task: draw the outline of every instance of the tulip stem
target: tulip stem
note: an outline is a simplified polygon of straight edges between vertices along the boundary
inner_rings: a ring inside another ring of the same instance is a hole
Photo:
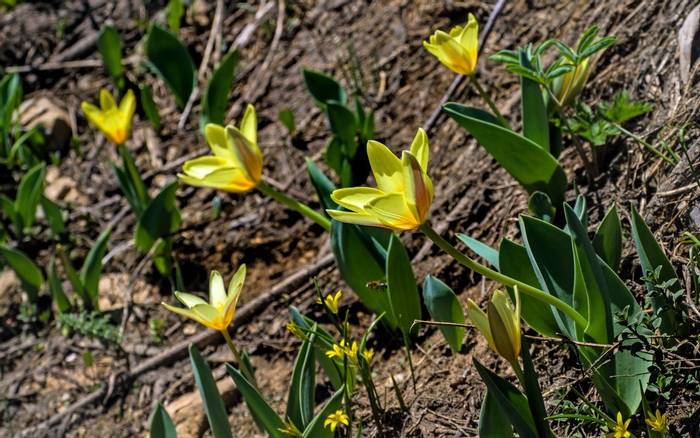
[[[233,354],[240,369],[247,379],[252,385],[256,385],[255,379],[247,365],[242,359],[242,357],[240,353],[234,344],[227,329],[223,329],[221,332],[229,348]]]
[[[257,188],[261,193],[274,199],[289,208],[296,211],[310,219],[322,227],[327,231],[330,231],[330,219],[321,213],[311,208],[307,205],[276,190],[262,180],[257,186]]]
[[[578,326],[585,328],[588,323],[587,319],[572,307],[563,301],[550,294],[530,285],[502,274],[476,262],[458,250],[432,228],[428,222],[426,222],[420,226],[420,230],[438,246],[444,251],[450,255],[458,262],[469,269],[497,282],[510,287],[517,286],[519,291],[540,301],[553,306],[576,322]]]
[[[509,123],[503,116],[498,109],[493,101],[490,96],[481,85],[476,78],[476,75],[470,75],[469,78],[471,82],[478,92],[481,97],[486,103],[498,119],[501,125],[509,129],[512,129]]]

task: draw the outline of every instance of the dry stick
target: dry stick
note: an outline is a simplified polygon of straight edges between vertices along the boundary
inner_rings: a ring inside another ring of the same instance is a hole
[[[229,329],[234,330],[244,325],[279,296],[303,284],[308,277],[316,274],[333,263],[334,259],[333,254],[328,254],[311,265],[303,267],[272,288],[269,292],[254,299],[239,310]],[[132,382],[146,372],[158,367],[172,363],[186,356],[190,344],[194,344],[200,349],[220,342],[222,334],[216,331],[206,330],[184,340],[157,355],[146,360],[129,372],[124,374],[120,382]],[[29,428],[22,432],[22,436],[27,436],[40,430],[48,428],[58,423],[66,416],[74,413],[101,400],[107,393],[108,386],[104,385],[99,389],[69,406],[63,411],[54,415],[37,426]]]

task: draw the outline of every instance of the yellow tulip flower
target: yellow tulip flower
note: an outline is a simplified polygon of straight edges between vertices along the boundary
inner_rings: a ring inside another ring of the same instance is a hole
[[[81,108],[85,114],[89,122],[101,131],[106,136],[108,140],[117,145],[125,143],[130,134],[133,116],[136,109],[136,102],[134,94],[132,90],[128,90],[121,102],[117,105],[113,97],[107,89],[100,89],[100,108],[86,101],[81,102]]]
[[[561,106],[564,107],[570,105],[579,95],[582,91],[589,76],[590,70],[590,64],[588,58],[572,70],[557,78],[553,86],[555,95]]]
[[[187,308],[176,307],[166,303],[162,303],[168,310],[194,320],[211,329],[223,332],[227,330],[233,319],[237,302],[245,280],[246,270],[245,265],[241,265],[230,281],[227,292],[221,274],[216,271],[212,271],[210,276],[209,297],[209,302],[195,295],[181,292],[174,292],[177,299]]]
[[[244,192],[255,188],[260,182],[262,177],[263,157],[257,143],[257,122],[255,108],[249,104],[246,109],[241,122],[240,128],[230,125],[225,127],[215,124],[206,124],[205,129],[205,137],[214,155],[200,157],[186,162],[183,166],[183,174],[178,174],[179,179],[189,185],[219,189],[232,192]]]
[[[470,76],[475,73],[478,59],[478,23],[473,15],[469,14],[467,23],[464,27],[460,26],[456,26],[451,29],[449,33],[439,30],[429,37],[429,41],[423,41],[423,46],[432,54],[444,65],[455,73],[463,75]]]
[[[324,422],[324,428],[330,428],[331,432],[335,432],[335,429],[340,425],[341,427],[345,426],[349,426],[349,417],[341,410],[337,410],[337,411],[327,416],[326,420]]]
[[[514,306],[506,292],[498,290],[494,293],[487,307],[487,313],[480,309],[474,301],[468,299],[468,316],[479,331],[483,334],[491,348],[509,362],[516,365],[521,349],[520,304],[519,294],[515,286],[516,305]]]
[[[384,145],[372,140],[367,143],[367,152],[377,188],[363,187],[346,188],[335,190],[331,196],[336,203],[351,211],[326,210],[333,219],[343,222],[387,228],[399,231],[416,229],[427,220],[434,193],[432,181],[427,173],[429,154],[428,136],[423,129],[419,129],[410,147],[410,151],[403,151],[401,160]]]

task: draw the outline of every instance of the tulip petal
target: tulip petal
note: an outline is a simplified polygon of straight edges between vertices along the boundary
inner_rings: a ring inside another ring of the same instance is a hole
[[[227,140],[233,145],[233,151],[238,161],[240,162],[242,170],[248,174],[250,180],[256,183],[260,181],[262,177],[262,156],[261,152],[256,144],[251,142],[235,127],[230,125],[226,127]]]
[[[382,227],[387,227],[377,218],[369,214],[335,210],[329,210],[331,209],[325,211],[331,216],[331,218],[340,222],[369,226]]]
[[[198,317],[202,324],[214,330],[222,330],[228,327],[230,320],[228,321],[224,319],[224,315],[223,308],[221,311],[217,309],[209,304],[200,304],[191,309]]]
[[[417,228],[420,224],[414,216],[407,205],[403,194],[394,193],[378,197],[369,203],[365,209],[369,214],[376,217],[387,227],[398,230],[411,230]]]
[[[248,179],[247,175],[237,168],[220,168],[215,170],[203,178],[192,177],[188,175],[178,174],[178,178],[183,182],[190,185],[198,187],[207,187],[231,192],[240,193],[245,192],[254,188],[256,184]]]
[[[378,197],[386,194],[377,188],[363,187],[352,187],[350,188],[344,188],[335,190],[331,195],[331,198],[338,204],[348,209],[359,213],[364,212],[364,209],[367,204]]]
[[[104,115],[100,109],[94,105],[85,101],[81,103],[81,108],[89,122],[96,126],[98,129],[102,130],[104,125]]]
[[[183,166],[183,172],[187,175],[194,178],[201,179],[205,178],[218,169],[233,167],[231,161],[217,156],[202,156],[185,162]]]
[[[220,273],[214,270],[210,272],[209,289],[209,304],[215,308],[220,309],[224,309],[227,299],[226,289],[225,288],[223,279]]]
[[[178,314],[187,318],[194,320],[202,325],[206,325],[205,321],[201,319],[199,315],[195,312],[191,310],[175,306],[170,305],[166,303],[162,303],[163,306],[170,311]]]
[[[429,159],[429,143],[427,135],[423,128],[419,128],[411,144],[410,149],[411,154],[417,159],[419,164],[423,171],[427,172],[428,165]]]
[[[427,218],[432,201],[432,197],[431,192],[424,182],[429,179],[421,167],[417,159],[408,151],[402,152],[402,159],[404,182],[405,191],[404,192],[404,199],[407,206],[413,216],[419,223],[423,223]]]
[[[178,300],[188,308],[191,308],[199,304],[206,304],[205,300],[195,295],[183,292],[176,291],[174,294]]]
[[[403,188],[402,168],[400,159],[383,144],[373,140],[367,142],[367,151],[368,157],[378,188],[385,192],[401,192]]]
[[[225,128],[219,124],[210,123],[205,126],[205,137],[210,148],[215,156],[225,158],[228,160],[235,160],[235,156],[233,153],[232,148],[228,143]]]
[[[249,142],[253,144],[257,144],[257,121],[256,112],[254,106],[248,103],[240,125],[240,130],[243,135]]]
[[[111,93],[106,89],[102,88],[99,95],[100,101],[100,106],[102,111],[105,112],[110,110],[116,108],[116,104],[114,99]]]
[[[474,64],[476,63],[476,59],[478,55],[478,23],[474,15],[470,13],[468,16],[468,21],[465,27],[461,31],[459,37],[459,43],[466,51],[469,54],[470,58],[474,60]]]
[[[126,126],[128,132],[131,126],[131,122],[136,109],[136,101],[134,93],[131,89],[129,89],[119,105],[119,111],[123,122]]]

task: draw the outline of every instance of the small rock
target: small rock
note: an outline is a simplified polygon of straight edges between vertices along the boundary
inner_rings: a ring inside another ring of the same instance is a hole
[[[44,133],[48,146],[51,151],[58,151],[65,150],[68,146],[72,136],[72,131],[68,114],[63,108],[47,97],[42,96],[37,98],[31,98],[26,100],[21,104],[19,109],[20,117],[20,124],[26,129],[31,129],[39,126]]]
[[[687,83],[690,78],[690,72],[694,64],[700,56],[700,4],[689,13],[679,31],[678,37],[680,61],[680,72],[682,83]]]

